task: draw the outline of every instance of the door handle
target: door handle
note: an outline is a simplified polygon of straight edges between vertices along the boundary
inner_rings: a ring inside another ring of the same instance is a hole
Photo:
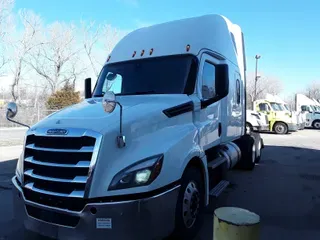
[[[220,122],[219,121],[218,130],[218,135],[220,138],[222,130],[222,126]]]

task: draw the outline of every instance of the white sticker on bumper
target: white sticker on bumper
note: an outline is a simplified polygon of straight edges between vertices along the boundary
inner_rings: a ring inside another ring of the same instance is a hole
[[[112,229],[112,219],[110,218],[96,218],[96,228],[99,229]]]

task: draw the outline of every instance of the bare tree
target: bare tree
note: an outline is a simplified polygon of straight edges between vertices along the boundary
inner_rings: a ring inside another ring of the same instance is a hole
[[[5,47],[7,46],[6,42],[6,38],[8,34],[12,29],[11,30],[12,25],[12,21],[11,14],[14,3],[14,0],[0,0],[0,75],[2,69],[9,61],[9,60],[6,56],[6,52],[7,48]]]
[[[14,55],[13,53],[12,69],[14,77],[13,82],[11,88],[11,93],[14,100],[17,101],[19,98],[19,85],[22,78],[23,72],[27,66],[26,61],[28,56],[33,49],[43,44],[40,37],[41,23],[41,18],[37,15],[31,11],[27,10],[19,10],[19,16],[23,26],[23,30],[20,36],[16,40],[12,36],[11,43],[13,49]]]
[[[84,68],[81,64],[75,65],[79,60],[79,55],[81,48],[77,46],[75,36],[75,28],[73,25],[56,22],[48,26],[47,37],[47,42],[37,49],[32,55],[32,59],[30,64],[33,68],[47,83],[51,94],[55,92],[63,84],[72,82],[75,86],[76,78],[83,72]]]
[[[90,65],[96,77],[98,77],[99,72],[98,71],[98,65],[100,65],[100,68],[102,63],[98,63],[95,54],[95,48],[100,38],[101,34],[101,30],[102,30],[100,25],[96,26],[95,22],[91,22],[87,23],[83,21],[81,21],[82,30],[83,38],[83,47],[86,55],[90,63]]]
[[[304,94],[308,97],[312,99],[315,98],[313,99],[319,100],[320,98],[320,81],[315,81],[313,82],[307,86],[304,92]]]
[[[12,9],[14,4],[14,0],[0,0],[0,39],[3,39],[8,32],[7,24],[9,19],[8,18],[10,17]]]
[[[293,93],[289,95],[287,95],[284,99],[284,100],[288,105],[291,111],[295,111],[296,107],[295,95],[297,94]]]
[[[258,82],[257,83],[256,98],[255,95],[255,77],[254,73],[249,73],[247,77],[246,89],[247,95],[247,108],[252,109],[252,105],[255,100],[262,98],[264,98],[266,93],[268,93],[274,95],[278,95],[282,90],[282,82],[278,79],[274,77],[262,76],[260,77]]]

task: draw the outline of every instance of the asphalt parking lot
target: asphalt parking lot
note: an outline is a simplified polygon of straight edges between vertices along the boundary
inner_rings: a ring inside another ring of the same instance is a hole
[[[283,240],[288,239],[292,240],[299,239],[309,240],[320,239],[320,130],[304,130],[287,135],[262,134],[265,143],[265,147],[261,161],[255,168],[253,172],[247,172],[236,170],[230,172],[228,179],[231,183],[224,193],[218,199],[211,208],[222,206],[235,206],[248,209],[260,215],[261,219],[261,239]],[[15,160],[7,159],[4,154],[0,161],[0,240],[9,239],[37,239],[32,235],[24,236],[22,224],[19,220],[13,218],[13,212],[10,179],[14,172],[15,164]],[[205,219],[205,223],[197,239],[198,240],[209,240],[213,239],[213,211],[208,210],[206,214]],[[4,151],[3,147],[0,151]]]

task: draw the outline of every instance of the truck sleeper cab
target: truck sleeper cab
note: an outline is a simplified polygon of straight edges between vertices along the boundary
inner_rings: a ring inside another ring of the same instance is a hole
[[[207,15],[198,17],[174,21],[136,30],[124,37],[114,48],[101,71],[94,89],[91,94],[91,80],[86,78],[86,99],[82,102],[49,116],[30,128],[27,134],[23,151],[17,163],[16,174],[13,178],[15,210],[27,229],[49,237],[65,239],[160,239],[172,235],[177,239],[193,239],[201,226],[203,209],[209,204],[209,196],[218,196],[228,183],[224,179],[226,171],[236,166],[250,171],[260,159],[263,142],[258,133],[253,136],[245,134],[246,113],[245,92],[245,61],[243,36],[240,28],[221,15]],[[13,118],[16,112],[15,106],[11,104],[8,108],[7,119]]]
[[[264,113],[268,116],[269,126],[269,131],[274,132],[278,134],[286,134],[289,132],[298,130],[298,125],[296,119],[293,119],[288,112],[283,109],[277,102],[271,102],[267,100],[263,99],[259,99],[261,100],[256,100],[254,103],[254,110],[257,111]]]

